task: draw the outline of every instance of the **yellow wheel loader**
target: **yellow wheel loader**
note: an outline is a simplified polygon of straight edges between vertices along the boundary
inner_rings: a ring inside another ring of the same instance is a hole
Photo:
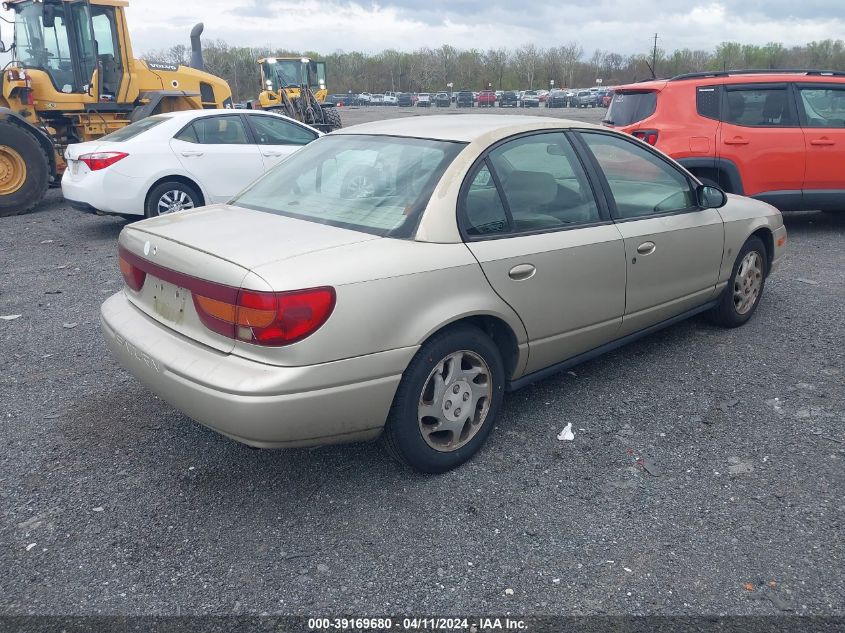
[[[325,102],[328,92],[326,86],[326,63],[303,58],[263,58],[258,60],[261,72],[262,89],[258,98],[258,103],[252,105],[262,109],[276,111],[326,132],[342,127],[340,116],[334,104]]]
[[[0,217],[27,212],[41,200],[50,185],[57,185],[65,168],[64,151],[69,144],[93,140],[152,114],[189,109],[233,107],[231,90],[225,81],[204,71],[200,41],[203,26],[199,23],[191,33],[192,51],[191,67],[134,59],[124,8],[129,4],[124,0],[7,0],[2,6],[14,14],[12,44],[7,47],[0,37],[0,52],[12,52],[12,61],[2,70],[0,97]]]

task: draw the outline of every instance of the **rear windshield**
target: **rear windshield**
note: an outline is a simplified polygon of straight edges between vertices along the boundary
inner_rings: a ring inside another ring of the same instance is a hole
[[[169,117],[157,116],[152,116],[133,123],[123,128],[102,137],[100,140],[104,141],[115,142],[127,141],[147,131],[168,120]]]
[[[256,182],[248,189],[232,200],[232,204],[260,211],[391,237],[411,237],[416,229],[419,218],[444,170],[464,147],[463,143],[399,137],[354,135],[326,136],[305,147]]]
[[[610,124],[616,126],[626,126],[648,118],[655,112],[657,100],[657,93],[652,91],[646,92],[615,92],[605,120]]]

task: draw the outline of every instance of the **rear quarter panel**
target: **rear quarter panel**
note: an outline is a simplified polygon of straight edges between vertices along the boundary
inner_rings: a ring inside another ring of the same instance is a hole
[[[330,286],[336,289],[337,298],[335,310],[324,326],[304,341],[282,348],[262,348],[242,343],[236,344],[235,354],[272,364],[294,366],[321,363],[395,349],[418,347],[435,332],[447,325],[468,316],[487,315],[499,318],[511,328],[521,349],[517,372],[521,371],[527,358],[526,332],[516,313],[492,290],[476,260],[463,243],[442,244],[384,238],[304,255],[258,267],[253,271],[277,290]],[[404,366],[393,369],[404,371]]]

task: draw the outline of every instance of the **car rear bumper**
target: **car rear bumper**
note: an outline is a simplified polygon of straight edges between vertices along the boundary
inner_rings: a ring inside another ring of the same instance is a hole
[[[91,172],[78,176],[73,176],[68,169],[63,176],[61,183],[63,197],[75,208],[89,212],[125,215],[143,215],[146,191],[143,179],[126,176],[110,169],[97,172]]]
[[[199,423],[245,444],[266,448],[320,445],[374,439],[382,430],[404,369],[418,348],[406,348],[318,365],[299,367],[282,367],[267,365],[208,348],[162,326],[136,308],[121,292],[104,301],[101,310],[101,327],[108,346],[121,365],[155,393]]]

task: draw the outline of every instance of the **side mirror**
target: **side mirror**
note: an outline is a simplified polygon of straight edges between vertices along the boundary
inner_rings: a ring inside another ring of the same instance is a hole
[[[727,195],[723,190],[715,186],[701,185],[696,188],[696,193],[698,204],[701,208],[710,209],[717,209],[723,207],[727,202]]]

